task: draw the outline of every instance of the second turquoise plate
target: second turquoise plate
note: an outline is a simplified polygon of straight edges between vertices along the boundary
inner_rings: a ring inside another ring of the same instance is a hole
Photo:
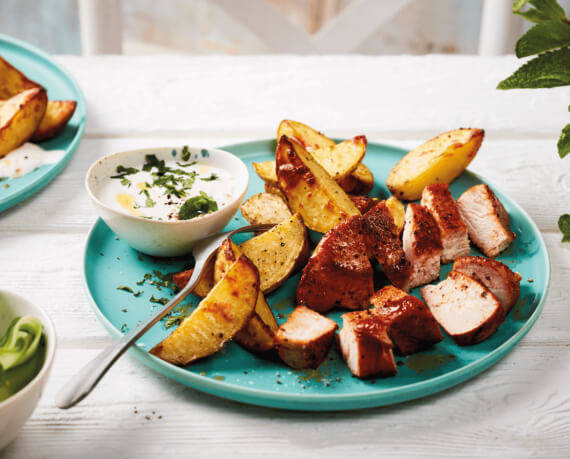
[[[479,345],[459,347],[448,337],[428,351],[406,357],[397,357],[398,373],[395,377],[373,380],[362,380],[352,377],[336,348],[331,351],[328,358],[317,370],[303,371],[293,370],[278,362],[257,357],[232,342],[215,355],[184,368],[176,367],[149,354],[148,350],[171,332],[173,328],[166,330],[164,320],[142,338],[133,352],[144,364],[176,381],[205,392],[244,403],[284,409],[315,411],[360,409],[391,404],[426,396],[446,389],[472,378],[504,357],[524,336],[536,321],[544,305],[550,280],[550,264],[544,241],[538,229],[529,217],[515,202],[491,185],[504,204],[511,217],[511,224],[518,237],[510,248],[498,258],[523,276],[520,299],[498,331]],[[116,237],[102,221],[98,220],[93,227],[87,241],[84,262],[84,278],[89,299],[98,317],[113,336],[117,338],[154,312],[161,298],[171,298],[168,275],[189,266],[191,259],[156,259],[140,254]],[[374,173],[376,184],[371,196],[387,197],[389,193],[384,184],[388,173],[406,151],[386,145],[369,143],[365,162]],[[251,168],[251,162],[274,159],[275,141],[257,141],[221,147],[241,157],[250,169],[250,184],[248,196],[263,191],[263,184]],[[299,275],[295,275],[267,298],[281,324],[293,309]],[[486,181],[467,171],[452,184],[451,189],[455,199],[467,188]],[[246,224],[239,214],[226,228],[230,229]],[[343,311],[334,311],[328,316],[338,322]],[[442,268],[441,279],[445,278],[450,266]],[[190,297],[188,303],[198,304],[199,298]]]

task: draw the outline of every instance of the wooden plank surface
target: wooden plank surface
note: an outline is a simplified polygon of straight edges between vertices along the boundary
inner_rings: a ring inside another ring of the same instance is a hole
[[[40,404],[16,441],[1,456],[10,458],[33,457],[219,457],[231,452],[232,457],[442,457],[567,457],[570,449],[569,415],[570,405],[570,317],[567,306],[570,295],[570,246],[561,243],[556,227],[557,215],[569,210],[570,168],[555,155],[556,137],[565,120],[568,89],[503,93],[494,90],[497,81],[517,65],[513,57],[482,59],[471,57],[326,57],[311,58],[283,57],[213,58],[58,58],[75,75],[86,94],[89,111],[87,133],[72,161],[54,182],[34,197],[0,215],[0,287],[22,292],[32,301],[43,305],[54,319],[60,342],[52,375]],[[273,136],[280,118],[299,118],[333,136],[344,137],[364,133],[372,140],[386,141],[409,149],[445,129],[466,125],[486,128],[487,139],[470,169],[484,176],[524,207],[543,232],[552,260],[552,288],[542,316],[524,340],[503,361],[475,379],[436,396],[390,407],[356,412],[306,414],[251,407],[195,392],[150,370],[130,356],[123,358],[95,392],[74,410],[64,412],[54,408],[53,395],[80,366],[112,341],[89,307],[81,282],[81,264],[86,235],[96,216],[83,187],[84,174],[95,159],[110,152],[145,146],[192,144],[212,146]]]

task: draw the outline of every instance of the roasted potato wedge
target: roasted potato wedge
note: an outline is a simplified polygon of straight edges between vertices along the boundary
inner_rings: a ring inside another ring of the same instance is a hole
[[[39,126],[30,139],[35,142],[39,142],[48,140],[54,137],[62,131],[73,115],[77,105],[76,101],[68,100],[62,101],[48,101],[45,114],[41,121]]]
[[[29,79],[20,71],[0,56],[0,99],[2,100],[9,99],[18,94],[29,89],[36,89],[34,88],[42,89],[41,85]]]
[[[347,193],[357,195],[366,195],[371,192],[374,186],[374,178],[370,169],[361,162],[354,171],[350,174],[338,182],[341,187]]]
[[[27,141],[37,129],[45,113],[47,101],[47,92],[42,88],[32,88],[24,91],[3,102],[0,106],[0,158],[4,156]]]
[[[398,229],[399,233],[401,233],[403,229],[405,221],[405,209],[404,204],[400,201],[394,196],[390,196],[385,202],[385,203],[391,214],[393,218],[395,224]]]
[[[292,214],[283,198],[276,194],[268,193],[258,193],[247,200],[242,204],[240,208],[243,218],[251,224],[278,224],[292,216]]]
[[[282,136],[286,136],[298,142],[309,152],[316,162],[320,164],[334,180],[342,180],[355,170],[364,156],[366,152],[367,141],[365,136],[358,136],[352,139],[347,140],[338,144],[312,128],[299,122],[291,120],[283,120],[278,127],[277,136],[278,141]]]
[[[210,355],[216,352],[248,323],[254,311],[259,292],[259,274],[253,263],[245,256],[240,256],[237,260],[229,269],[221,281],[215,285],[211,291],[191,314],[183,320],[173,333],[151,349],[151,354],[171,363],[184,366],[196,360]]]
[[[205,267],[201,279],[192,291],[192,294],[204,299],[215,285],[214,276],[214,266],[215,260],[213,257]],[[176,274],[173,276],[173,280],[177,286],[181,289],[185,287],[193,272],[193,269],[189,269]]]
[[[290,141],[287,137],[282,137],[278,145],[276,153],[277,173],[280,188],[286,196],[290,209],[294,212],[301,214],[307,227],[321,233],[326,233],[338,223],[346,218],[360,213],[350,198],[340,187],[300,144]]]
[[[257,163],[253,162],[252,164],[254,169],[258,176],[268,184],[277,186],[278,182],[277,183],[276,165],[274,160],[270,160]]]
[[[289,219],[284,221],[270,230],[240,244],[239,248],[257,267],[260,274],[261,290],[265,293],[272,291],[282,284],[289,276],[305,264],[309,254],[309,248],[308,235],[303,220],[299,214],[295,214]]]
[[[234,339],[245,348],[255,352],[261,352],[271,350],[274,346],[274,332],[279,327],[272,312],[263,295],[260,289],[258,296],[254,313],[245,327],[235,335]],[[214,279],[220,281],[241,253],[240,249],[229,239],[225,239],[219,249],[215,260]]]
[[[464,128],[443,133],[406,154],[390,172],[386,183],[391,192],[400,199],[411,201],[420,199],[425,186],[437,183],[450,183],[465,170],[475,156],[484,138],[484,131],[480,129],[468,129]]]
[[[265,183],[264,186],[265,192],[268,193],[274,194],[279,196],[284,200],[282,201],[286,202],[286,197],[282,192],[278,186],[279,185],[274,185],[269,183]]]
[[[368,167],[360,163],[352,173],[341,179],[335,179],[346,193],[357,195],[366,195],[374,188],[374,178],[372,173]],[[270,193],[279,194],[280,190],[278,186],[275,161],[265,161],[258,163],[253,163],[254,169],[258,175],[265,183],[265,190]]]

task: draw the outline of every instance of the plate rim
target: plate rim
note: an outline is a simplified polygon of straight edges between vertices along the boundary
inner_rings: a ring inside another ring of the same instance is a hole
[[[25,200],[49,184],[64,168],[72,158],[83,136],[86,124],[87,112],[87,105],[83,92],[75,79],[67,69],[63,65],[59,63],[48,53],[35,46],[16,38],[4,34],[0,34],[0,47],[4,42],[13,45],[39,57],[52,66],[67,79],[71,87],[77,95],[77,106],[76,111],[79,115],[79,120],[77,132],[65,150],[65,154],[59,161],[55,163],[43,174],[38,177],[18,191],[5,197],[0,200],[0,213]]]
[[[551,277],[551,259],[543,236],[537,225],[523,208],[514,200],[505,194],[490,181],[466,169],[466,173],[487,184],[501,195],[506,196],[514,206],[527,220],[539,236],[538,240],[546,261],[546,276],[542,296],[534,311],[517,332],[503,343],[480,359],[436,377],[404,386],[378,390],[374,389],[356,394],[291,394],[247,387],[208,378],[161,360],[135,345],[128,351],[135,357],[153,370],[191,388],[223,398],[251,405],[298,411],[340,411],[380,407],[417,399],[443,391],[467,381],[486,370],[510,353],[535,324],[543,309],[550,291]],[[82,262],[82,282],[90,305],[98,319],[115,340],[124,336],[102,312],[92,296],[87,280],[87,262],[88,248],[95,233],[104,222],[99,216],[91,227],[86,237]],[[276,139],[259,139],[216,147],[223,149],[272,142]],[[406,152],[403,148],[388,144],[373,142],[369,142],[370,145]]]

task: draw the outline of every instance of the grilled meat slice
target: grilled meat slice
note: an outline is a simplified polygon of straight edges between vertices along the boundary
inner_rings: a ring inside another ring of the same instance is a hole
[[[439,226],[443,248],[441,262],[445,264],[453,261],[459,257],[469,255],[470,247],[467,228],[460,215],[455,202],[452,197],[448,184],[430,184],[424,188],[422,195],[421,204],[430,211]]]
[[[457,203],[458,209],[463,220],[467,226],[469,235],[474,244],[488,257],[495,257],[510,245],[517,235],[511,231],[509,215],[500,201],[491,189],[487,185],[481,184],[472,187],[467,190],[458,198]]]
[[[338,342],[342,355],[352,374],[360,378],[376,376],[391,376],[397,374],[397,369],[392,350],[393,344],[388,335],[387,329],[380,317],[369,311],[357,311],[349,313],[342,314],[343,326],[338,335]]]
[[[428,209],[418,204],[411,203],[407,205],[405,223],[403,234],[403,245],[405,256],[411,266],[411,272],[409,282],[410,289],[420,285],[426,284],[438,278],[440,269],[440,260],[443,250],[439,228],[434,218],[431,214]]]
[[[493,259],[483,257],[469,256],[457,258],[453,266],[453,270],[460,272],[478,281],[490,290],[502,304],[505,314],[508,314],[517,301],[520,294],[520,284],[521,278],[520,274],[514,272],[505,264]]]
[[[409,295],[405,292],[392,286],[387,286],[374,294],[370,301],[374,307],[372,311],[382,319],[383,323],[387,326],[388,334],[402,355],[408,355],[425,349],[442,340],[443,336],[435,318],[425,304],[416,297]]]
[[[400,289],[408,290],[408,284],[410,273],[410,266],[406,259],[399,235],[400,232],[394,221],[392,214],[383,200],[367,212],[364,216],[364,225],[367,244],[370,254],[378,261],[389,280]]]
[[[476,344],[483,341],[495,332],[504,319],[504,311],[500,301],[496,298],[490,290],[476,280],[457,271],[451,271],[446,280],[436,285],[426,286],[420,290],[427,305],[439,323],[458,345]]]
[[[363,216],[353,216],[341,222],[323,236],[314,251],[303,271],[296,293],[298,303],[305,305],[318,312],[325,312],[337,306],[353,309],[359,309],[368,304],[368,300],[373,293],[373,270],[368,257],[368,253],[363,233]]]
[[[324,360],[328,354],[334,338],[335,332],[338,326],[335,322],[323,316],[304,306],[298,306],[290,315],[287,321],[275,333],[275,342],[280,358],[289,366],[296,369],[317,368]]]
[[[377,198],[367,196],[355,195],[351,195],[350,198],[361,214],[365,214],[369,210],[372,208],[379,202]]]

